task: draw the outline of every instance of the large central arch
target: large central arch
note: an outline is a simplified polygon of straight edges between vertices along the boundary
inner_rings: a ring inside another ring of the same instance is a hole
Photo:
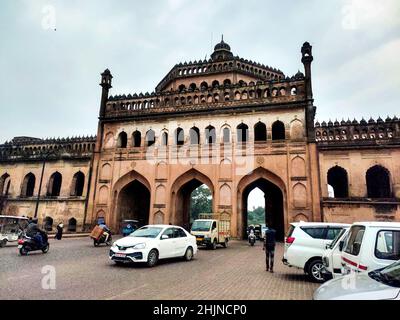
[[[145,225],[149,223],[149,219],[151,198],[151,192],[150,183],[141,175],[135,171],[132,171],[120,178],[114,186],[113,211],[112,220],[114,227],[118,228],[123,220],[128,219],[132,219],[139,220],[141,225]]]
[[[243,239],[246,235],[247,221],[247,202],[249,193],[256,188],[261,189],[265,195],[265,212],[266,222],[277,231],[277,240],[283,240],[287,223],[286,218],[286,214],[287,210],[286,205],[286,195],[284,182],[276,175],[265,169],[260,167],[255,170],[241,179],[238,185],[237,191],[238,215],[238,236]]]
[[[207,176],[200,172],[194,169],[191,169],[176,179],[172,186],[171,191],[171,206],[170,223],[175,225],[179,225],[189,229],[190,223],[190,204],[191,196],[192,192],[200,186],[204,184],[208,187],[212,195],[213,203],[212,207],[214,208],[214,186],[211,180]]]

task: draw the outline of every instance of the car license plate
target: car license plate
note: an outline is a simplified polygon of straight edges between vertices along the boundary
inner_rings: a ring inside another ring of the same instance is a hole
[[[201,238],[196,238],[196,241],[200,242],[204,239]]]
[[[117,254],[116,252],[115,257],[120,258],[125,258],[126,256],[126,254],[118,253]]]

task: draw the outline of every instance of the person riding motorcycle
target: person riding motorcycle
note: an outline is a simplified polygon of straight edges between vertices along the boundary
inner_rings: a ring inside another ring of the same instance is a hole
[[[103,229],[104,233],[103,234],[105,237],[105,241],[103,242],[107,243],[109,240],[111,234],[111,230],[110,229],[105,223],[101,223],[100,225],[99,223],[99,227]]]
[[[38,227],[38,219],[36,218],[30,220],[25,233],[26,235],[27,236],[34,239],[35,241],[39,246],[39,247],[43,247],[44,246],[44,242],[43,240],[44,236],[43,235],[45,232]]]

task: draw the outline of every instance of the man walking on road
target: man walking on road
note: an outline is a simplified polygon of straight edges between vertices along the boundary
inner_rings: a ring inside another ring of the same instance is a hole
[[[276,241],[276,232],[274,229],[270,228],[268,224],[267,225],[267,230],[265,231],[264,242],[263,250],[265,250],[266,258],[266,272],[271,271],[269,272],[273,273],[274,260],[274,256]]]

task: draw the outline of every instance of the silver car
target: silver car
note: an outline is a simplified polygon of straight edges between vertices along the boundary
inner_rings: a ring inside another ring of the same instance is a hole
[[[334,279],[320,286],[314,293],[314,300],[400,300],[400,259],[399,261],[384,268],[369,272],[357,273]]]

